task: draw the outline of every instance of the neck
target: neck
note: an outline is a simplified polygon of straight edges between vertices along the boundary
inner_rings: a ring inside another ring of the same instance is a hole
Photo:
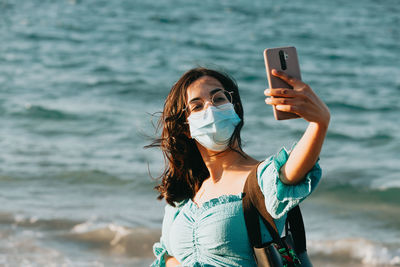
[[[210,174],[210,178],[216,183],[220,180],[224,171],[228,170],[231,166],[236,164],[243,159],[242,155],[233,150],[229,148],[225,151],[221,152],[211,151],[202,146],[197,143],[197,146],[199,150],[205,164]],[[238,149],[238,151],[243,152]]]

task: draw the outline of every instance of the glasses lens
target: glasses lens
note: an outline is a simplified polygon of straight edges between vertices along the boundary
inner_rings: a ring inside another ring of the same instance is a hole
[[[228,103],[232,103],[232,99],[231,94],[230,92],[224,90],[220,90],[213,95],[211,101],[212,105],[218,108],[223,105]],[[197,113],[203,110],[205,104],[203,100],[198,100],[194,101],[190,101],[190,103],[188,107],[188,110],[190,114]]]
[[[231,95],[226,91],[222,91],[222,90],[214,94],[212,98],[212,102],[215,107],[219,107],[220,106],[228,103],[232,103]]]
[[[203,105],[204,105],[203,101],[199,100],[195,100],[197,101],[192,101],[189,105],[189,111],[190,113],[197,112],[201,111],[203,109]]]

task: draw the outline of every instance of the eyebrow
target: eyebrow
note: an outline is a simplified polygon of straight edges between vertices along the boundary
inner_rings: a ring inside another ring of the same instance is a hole
[[[212,96],[218,92],[221,91],[222,91],[224,90],[220,88],[216,88],[212,90],[211,90],[209,95]],[[201,100],[201,98],[199,97],[198,97],[191,99],[189,102],[189,104],[196,101]]]

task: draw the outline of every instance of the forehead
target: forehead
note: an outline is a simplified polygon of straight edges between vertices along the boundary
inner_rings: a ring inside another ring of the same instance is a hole
[[[204,76],[191,83],[187,89],[187,93],[188,101],[193,98],[198,97],[208,97],[210,92],[215,88],[219,88],[224,89],[224,88],[220,82],[216,79],[212,77],[208,76]]]

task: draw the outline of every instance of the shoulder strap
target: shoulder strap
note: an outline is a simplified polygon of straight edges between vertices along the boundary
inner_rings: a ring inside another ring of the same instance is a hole
[[[259,246],[262,244],[259,220],[259,215],[275,243],[279,244],[281,240],[274,221],[272,217],[266,209],[264,196],[259,186],[257,176],[257,170],[260,163],[250,172],[244,187],[243,206],[245,221],[250,243],[253,246]],[[306,239],[303,221],[299,205],[296,206],[288,212],[286,224],[286,230],[290,230],[294,240],[297,253],[298,252],[302,252],[306,250]]]
[[[299,204],[292,209],[288,212],[287,219],[287,224],[286,229],[289,226],[291,234],[292,234],[296,249],[297,252],[300,253],[306,251],[306,238],[304,224]]]
[[[259,246],[262,244],[260,227],[259,220],[259,215],[269,232],[272,238],[276,243],[280,243],[280,237],[273,219],[269,213],[267,212],[264,200],[264,197],[259,187],[258,183],[257,174],[258,164],[250,173],[246,180],[244,188],[244,195],[242,201],[243,208],[246,226],[249,238],[250,244],[253,246]]]

